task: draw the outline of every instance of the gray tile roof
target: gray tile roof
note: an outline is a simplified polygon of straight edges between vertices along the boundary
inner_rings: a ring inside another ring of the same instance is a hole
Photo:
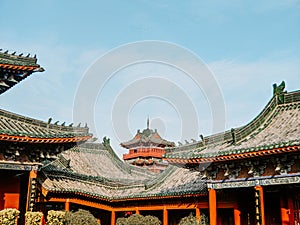
[[[158,130],[153,130],[149,128],[146,129],[144,129],[141,133],[140,130],[138,130],[136,135],[130,140],[126,142],[124,142],[120,144],[121,146],[126,148],[130,148],[138,146],[159,146],[161,145],[170,147],[175,145],[174,144],[174,143],[161,138],[157,131]]]
[[[99,198],[106,199],[110,201],[123,199],[136,198],[144,198],[164,196],[172,196],[190,194],[201,194],[206,193],[206,187],[203,181],[198,178],[198,172],[192,172],[187,169],[170,166],[163,172],[159,174],[151,173],[144,169],[133,166],[116,159],[107,148],[101,144],[85,145],[77,147],[67,151],[61,154],[60,159],[45,166],[42,170],[44,174],[44,178],[40,181],[45,189],[51,192],[56,192],[86,194]]]
[[[28,66],[39,67],[38,63],[37,65],[37,60],[36,56],[30,56],[30,54],[24,54],[20,53],[16,54],[16,52],[10,52],[3,50],[1,51],[0,52],[0,64],[4,64],[22,66]]]
[[[190,159],[212,157],[258,151],[262,150],[271,149],[276,147],[300,145],[300,91],[289,93],[284,94],[285,102],[280,104],[277,102],[274,96],[269,103],[259,115],[255,119],[245,126],[228,131],[223,133],[205,137],[204,140],[199,142],[167,149],[167,153],[165,154],[165,158],[170,159],[174,158],[183,159]]]
[[[77,136],[86,136],[90,135],[87,127],[74,127],[58,125],[52,124],[38,120],[16,114],[0,109],[0,134],[3,134],[15,136],[25,136],[37,138],[65,138]]]
[[[16,54],[16,52],[9,53],[8,51],[3,51],[3,53],[1,48],[0,51],[0,94],[1,94],[8,90],[12,87],[26,78],[35,72],[42,72],[45,70],[37,64],[37,60],[36,56],[30,58],[30,54],[23,56],[23,54]]]

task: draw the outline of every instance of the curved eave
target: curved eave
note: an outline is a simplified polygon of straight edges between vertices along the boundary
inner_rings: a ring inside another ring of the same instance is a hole
[[[257,131],[260,132],[261,130],[261,125],[267,125],[266,120],[271,114],[275,112],[278,107],[286,109],[290,109],[294,107],[299,107],[300,97],[300,90],[296,91],[283,93],[284,100],[283,104],[278,102],[278,96],[273,96],[266,106],[263,109],[255,118],[245,125],[240,127],[235,128],[235,133],[236,141],[239,142],[243,141],[246,137]],[[203,140],[193,143],[185,144],[180,146],[176,146],[170,149],[172,151],[184,151],[197,148],[204,145],[209,142],[211,145],[215,145],[222,144],[222,142],[232,142],[232,135],[231,130],[227,130],[227,131],[208,136],[204,137],[203,136]]]
[[[91,138],[92,138],[92,135],[84,136],[78,136],[63,138],[40,138],[25,136],[19,136],[3,134],[0,134],[0,140],[3,141],[19,142],[34,143],[70,143],[86,141]]]
[[[271,149],[266,149],[258,151],[246,152],[237,154],[233,154],[218,156],[211,157],[191,158],[163,158],[166,160],[170,163],[177,164],[192,164],[204,162],[213,162],[228,161],[242,159],[258,157],[271,155],[280,154],[288,152],[290,153],[299,151],[300,149],[300,145],[296,145],[298,146],[290,146]]]
[[[175,193],[177,194],[163,195],[152,195],[140,197],[126,197],[117,199],[113,199],[109,201],[111,202],[115,202],[132,201],[151,200],[162,199],[168,199],[181,198],[194,197],[205,196],[208,194],[206,193],[186,193],[188,194],[182,193]]]
[[[30,71],[34,71],[34,70],[39,68],[43,69],[38,65],[34,66],[24,66],[20,65],[4,64],[0,64],[0,67],[6,69],[22,70]]]
[[[109,202],[113,202],[136,201],[148,200],[163,199],[170,199],[186,197],[194,197],[205,196],[208,194],[206,193],[187,193],[189,192],[183,193],[171,193],[170,195],[164,194],[154,194],[143,196],[129,196],[117,198],[112,198],[110,197],[97,194],[93,194],[88,192],[83,192],[79,190],[48,190],[47,188],[43,187],[42,186],[43,191],[41,192],[43,193],[45,197],[52,193],[53,194],[72,194],[93,199],[101,200]]]

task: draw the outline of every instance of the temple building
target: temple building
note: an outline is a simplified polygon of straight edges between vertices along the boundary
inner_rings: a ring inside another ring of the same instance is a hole
[[[199,177],[205,182],[208,192],[210,216],[210,225],[228,224],[231,217],[235,224],[291,224],[300,224],[300,156],[299,152],[300,142],[300,91],[287,93],[284,89],[286,84],[282,82],[278,87],[274,84],[274,95],[262,112],[252,121],[247,125],[218,134],[203,138],[201,142],[184,147],[176,147],[169,150],[165,157],[171,164],[184,166],[192,170],[199,170]],[[218,204],[223,201],[232,201],[234,205],[225,218],[224,211]]]
[[[51,124],[51,119],[47,122],[42,121],[26,117],[0,109],[0,178],[1,182],[0,187],[0,210],[7,208],[18,208],[23,215],[26,211],[33,210],[37,197],[37,180],[38,172],[42,167],[44,162],[54,161],[59,153],[91,138],[91,134],[88,133],[88,128],[75,127],[53,124]],[[24,56],[14,52],[10,54],[6,50],[4,53],[0,52],[0,95],[8,90],[13,86],[35,72],[42,72],[45,70],[38,65],[36,57]],[[19,223],[23,222],[22,215]]]
[[[206,224],[215,225],[273,225],[277,224],[290,225],[300,224],[300,91],[286,92],[284,82],[278,86],[274,84],[272,97],[261,113],[246,125],[202,138],[196,142],[177,146],[160,138],[156,131],[151,130],[148,124],[146,129],[136,134],[136,138],[122,144],[132,151],[132,156],[144,147],[157,149],[161,148],[165,151],[157,158],[167,160],[169,164],[161,173],[155,173],[146,166],[137,166],[120,160],[110,145],[110,138],[104,137],[102,143],[95,142],[87,127],[52,123],[51,119],[45,122],[0,109],[0,209],[13,207],[22,211],[19,223],[23,225],[22,215],[27,211],[41,211],[46,215],[49,210],[75,210],[80,208],[89,210],[103,225],[115,225],[117,218],[132,214],[152,215],[158,217],[164,225],[177,225],[181,219],[191,213],[199,219],[204,217],[208,219]],[[13,86],[12,79],[21,82],[22,74],[43,71],[34,57],[29,60],[21,55],[0,53],[0,81],[6,84],[2,92]],[[148,156],[142,154],[131,158],[136,160],[140,158],[149,160]]]
[[[167,167],[166,163],[162,161],[162,157],[165,153],[165,147],[173,147],[176,145],[172,142],[168,141],[161,138],[156,129],[154,130],[150,129],[150,122],[148,117],[147,122],[147,128],[142,131],[138,130],[135,136],[130,141],[124,142],[120,144],[123,148],[129,149],[129,153],[123,155],[123,160],[128,163],[139,166],[144,167],[153,172],[161,172]]]

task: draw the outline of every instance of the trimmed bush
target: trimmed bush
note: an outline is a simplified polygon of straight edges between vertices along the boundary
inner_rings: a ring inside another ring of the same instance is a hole
[[[88,211],[80,209],[78,211],[73,213],[71,212],[67,212],[65,216],[65,225],[98,225],[97,219]]]
[[[25,225],[42,225],[43,219],[43,213],[39,212],[26,212],[25,217]]]
[[[143,221],[145,225],[159,225],[163,224],[161,222],[157,217],[148,215],[146,216],[145,216]]]
[[[62,211],[57,211],[51,210],[48,212],[47,219],[47,223],[45,224],[50,225],[64,225],[65,218],[66,212]]]
[[[190,215],[181,219],[178,225],[207,225],[209,224],[208,222],[208,218],[204,215],[206,214],[202,214],[200,218],[200,222],[199,220],[198,222],[196,217],[192,215],[192,212]]]
[[[197,221],[196,217],[191,214],[190,215],[181,219],[178,225],[199,225],[201,224]]]
[[[0,212],[0,224],[3,225],[16,225],[17,223],[17,221],[19,217],[19,212],[20,214],[19,210],[10,208],[2,210]]]
[[[121,217],[123,218],[118,218],[116,222],[116,225],[127,225],[127,218],[125,218]]]
[[[144,225],[143,221],[144,217],[144,216],[136,214],[135,214],[131,215],[131,216],[127,218],[127,225]]]
[[[134,214],[127,218],[118,218],[116,224],[117,225],[161,225],[161,221],[156,217],[148,215],[149,216],[144,216],[136,214]]]

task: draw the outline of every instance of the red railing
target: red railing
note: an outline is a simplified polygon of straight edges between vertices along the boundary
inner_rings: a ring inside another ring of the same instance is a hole
[[[141,157],[149,157],[162,158],[162,155],[165,154],[165,150],[161,148],[157,148],[145,147],[147,148],[130,149],[128,154],[123,154],[123,158],[124,160]]]

